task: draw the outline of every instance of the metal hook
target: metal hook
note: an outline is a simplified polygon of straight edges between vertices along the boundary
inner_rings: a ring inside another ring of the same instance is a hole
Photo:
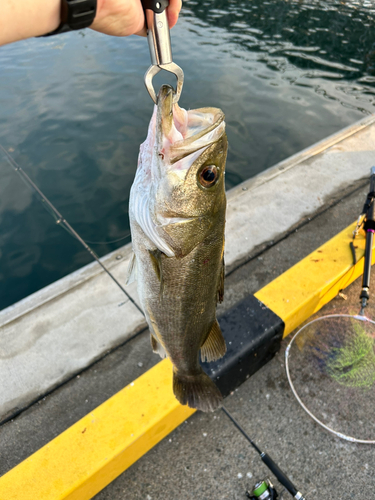
[[[169,3],[168,0],[158,1],[147,0],[142,0],[144,5],[146,22],[148,30],[147,34],[152,66],[147,71],[144,78],[146,87],[153,101],[157,104],[157,97],[152,82],[153,77],[162,69],[175,75],[177,79],[176,89],[174,93],[173,102],[177,103],[181,94],[184,78],[184,74],[181,68],[173,62],[171,46],[170,33],[166,9]]]
[[[154,89],[152,82],[154,76],[162,70],[162,69],[171,73],[175,75],[177,79],[176,89],[174,90],[173,103],[178,103],[181,93],[184,79],[184,75],[183,71],[176,63],[171,62],[160,66],[156,65],[151,65],[147,71],[144,78],[145,85],[151,97],[155,104],[157,104],[157,96]]]

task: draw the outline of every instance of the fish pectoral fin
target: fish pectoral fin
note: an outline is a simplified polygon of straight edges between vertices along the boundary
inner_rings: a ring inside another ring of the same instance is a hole
[[[202,411],[214,411],[222,406],[222,402],[223,398],[220,391],[214,383],[202,369],[196,375],[185,375],[179,374],[174,368],[173,375],[173,391],[178,401],[183,405],[187,405],[191,408],[195,408]]]
[[[126,275],[125,281],[125,285],[129,285],[137,279],[137,263],[135,254],[133,253],[129,263]]]
[[[161,344],[155,339],[155,338],[151,333],[150,341],[151,339],[151,345],[154,353],[157,353],[163,359],[167,357],[167,355],[165,350]]]
[[[224,258],[223,256],[222,263],[222,267],[221,269],[219,281],[217,293],[217,302],[221,303],[223,301],[224,297],[224,291],[225,271],[225,267]]]
[[[159,295],[161,299],[162,297],[164,286],[163,276],[162,265],[162,261],[161,259],[162,253],[160,250],[156,249],[157,250],[149,250],[150,259],[151,259],[152,266],[158,279],[160,282],[160,288]]]
[[[209,334],[203,345],[202,344],[200,352],[201,354],[201,360],[209,362],[216,360],[224,356],[226,352],[226,346],[224,338],[219,325],[218,321],[216,320],[213,325]]]

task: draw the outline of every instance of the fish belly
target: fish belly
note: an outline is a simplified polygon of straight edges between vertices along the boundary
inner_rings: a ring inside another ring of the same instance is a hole
[[[217,225],[215,233],[211,234],[186,256],[179,258],[160,255],[160,272],[156,272],[152,256],[157,249],[145,235],[137,223],[132,221],[132,242],[137,262],[138,293],[152,335],[159,345],[156,350],[160,353],[165,352],[173,364],[174,374],[174,391],[177,398],[184,404],[207,411],[216,409],[221,403],[221,394],[213,383],[203,371],[199,363],[199,351],[216,324],[216,313],[217,293],[221,277],[224,239],[224,223],[221,228]],[[218,334],[225,353],[225,344],[219,328]]]

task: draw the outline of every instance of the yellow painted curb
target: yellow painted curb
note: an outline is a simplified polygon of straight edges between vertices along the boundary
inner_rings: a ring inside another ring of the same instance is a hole
[[[136,461],[195,411],[178,403],[172,393],[172,364],[165,359],[97,408],[16,467],[0,478],[0,500],[83,500],[91,498]]]
[[[191,415],[196,411],[178,403],[172,392],[172,369],[169,360],[164,360],[144,374],[2,477],[0,481],[0,500],[89,500]],[[363,269],[363,259],[353,268],[349,245],[355,224],[353,224],[254,295],[285,321],[285,336],[335,296],[339,290],[347,286],[359,276]],[[364,254],[365,238],[361,237],[356,240],[358,261]]]
[[[355,240],[357,264],[353,267],[353,258],[350,248],[350,244],[356,224],[352,224],[344,230],[255,294],[255,296],[277,315],[282,318],[285,324],[284,337],[290,333],[313,314],[335,297],[341,289],[345,288],[363,273],[365,241],[365,236],[359,235]],[[375,263],[375,251],[372,258]]]

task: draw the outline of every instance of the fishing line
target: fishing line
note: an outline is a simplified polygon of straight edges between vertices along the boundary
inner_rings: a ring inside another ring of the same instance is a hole
[[[126,235],[120,238],[114,240],[102,242],[94,241],[92,241],[85,239],[85,242],[90,244],[101,245],[107,245],[119,242],[120,241],[124,240],[130,236],[131,234],[129,231]]]
[[[364,315],[369,298],[369,293],[373,237],[375,230],[375,167],[371,168],[370,189],[353,235],[351,247],[354,262],[353,270],[357,262],[355,254],[354,242],[361,229],[365,230],[366,242],[364,257],[364,268],[360,297],[360,310],[358,314],[344,312],[322,316],[311,321],[298,330],[290,342],[285,352],[285,368],[290,387],[299,404],[312,419],[326,430],[340,438],[353,442],[365,444],[375,444],[375,420],[373,414],[375,403],[375,322]]]
[[[90,247],[73,228],[50,201],[36,185],[5,149],[1,144],[0,149],[4,152],[14,171],[18,173],[28,186],[37,193],[42,203],[42,204],[53,217],[56,223],[65,229],[70,234],[81,243],[81,244],[96,261],[114,282],[126,296],[129,300],[138,310],[144,316],[143,311],[108,269],[100,260],[94,250],[90,248]]]

